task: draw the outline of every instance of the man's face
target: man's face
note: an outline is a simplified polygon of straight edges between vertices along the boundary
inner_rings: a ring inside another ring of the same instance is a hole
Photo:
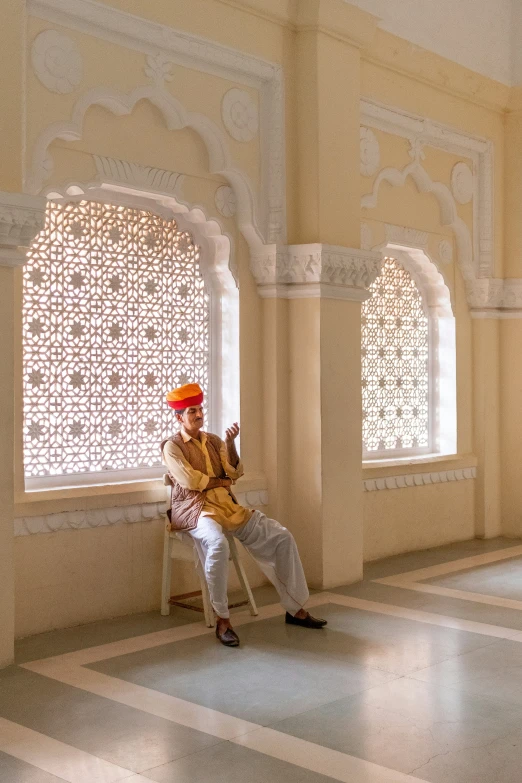
[[[182,415],[177,414],[178,421],[188,430],[192,431],[196,430],[199,431],[203,425],[204,421],[204,415],[202,406],[192,406],[187,408]]]

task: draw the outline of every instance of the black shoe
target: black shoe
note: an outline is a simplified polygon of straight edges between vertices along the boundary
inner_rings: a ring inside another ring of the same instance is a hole
[[[239,637],[233,629],[228,627],[221,633],[219,633],[219,625],[216,625],[216,636],[219,641],[224,645],[230,647],[238,647],[240,643]]]
[[[320,629],[327,625],[327,620],[319,619],[312,617],[308,612],[306,618],[297,618],[286,611],[285,622],[287,624],[296,625],[308,628],[315,629]]]

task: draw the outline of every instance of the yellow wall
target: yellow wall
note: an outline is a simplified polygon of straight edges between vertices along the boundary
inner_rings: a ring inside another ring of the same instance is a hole
[[[477,394],[477,366],[488,366],[488,350],[494,350],[493,367],[501,359],[505,533],[522,534],[516,475],[517,437],[511,423],[519,405],[518,388],[513,384],[509,363],[517,352],[519,321],[503,322],[497,347],[493,337],[485,348],[471,319],[452,230],[443,224],[435,196],[419,193],[411,178],[400,188],[382,185],[376,208],[359,210],[360,197],[371,192],[375,178],[358,175],[359,97],[372,99],[490,140],[494,147],[495,274],[521,275],[512,252],[504,256],[504,149],[507,88],[434,55],[413,49],[408,43],[376,29],[372,17],[337,0],[306,0],[311,17],[296,17],[296,3],[271,0],[179,0],[175,3],[113,0],[106,5],[225,45],[283,66],[285,84],[286,174],[289,242],[302,243],[316,241],[358,247],[361,220],[370,227],[375,247],[383,243],[385,223],[427,232],[429,256],[436,261],[442,238],[453,244],[453,263],[438,266],[451,293],[457,336],[458,454],[448,468],[478,456],[489,461],[479,503],[499,502],[500,447],[484,425],[484,409]],[[87,110],[80,139],[57,139],[49,149],[55,167],[44,186],[60,189],[72,182],[88,183],[96,177],[93,153],[183,173],[182,199],[216,219],[232,242],[240,289],[240,331],[242,452],[248,470],[244,487],[262,475],[271,493],[268,510],[294,529],[311,583],[323,581],[315,554],[318,545],[327,562],[341,532],[323,519],[319,536],[310,515],[322,491],[332,492],[332,500],[316,507],[317,516],[342,513],[333,483],[342,483],[342,468],[325,478],[313,452],[318,441],[325,456],[329,445],[320,438],[333,437],[332,420],[319,421],[320,405],[333,402],[326,383],[329,363],[334,366],[343,350],[342,340],[329,342],[337,318],[346,325],[348,381],[359,378],[357,312],[321,306],[318,301],[260,301],[250,267],[249,248],[234,219],[218,216],[214,202],[215,189],[226,181],[222,173],[210,173],[208,149],[193,129],[169,130],[160,109],[143,100],[121,117],[98,105]],[[16,540],[17,631],[20,635],[153,607],[158,606],[162,521],[21,537]],[[87,91],[102,86],[126,92],[151,83],[144,72],[145,54],[32,16],[27,22],[27,58],[25,167],[30,174],[33,148],[41,133],[53,123],[70,121],[76,103]],[[495,530],[477,525],[475,480],[358,494],[362,484],[355,461],[348,461],[354,509],[364,507],[361,547],[365,560],[462,539]],[[228,135],[221,116],[221,97],[232,87],[241,87],[259,107],[263,98],[254,86],[184,64],[175,64],[164,88],[188,110],[206,115],[224,134],[234,166],[249,178],[258,208],[267,202],[261,186],[265,151],[260,136],[242,143]],[[21,467],[21,431],[17,426],[16,517],[31,517],[64,511],[157,502],[164,495],[157,483],[145,482],[123,492],[114,487],[24,494]],[[56,28],[74,41],[84,61],[82,83],[68,94],[47,91],[31,68],[30,50],[37,33]],[[450,187],[452,166],[463,157],[426,145],[421,164],[432,180]],[[376,129],[381,155],[380,167],[402,168],[411,162],[407,139]],[[16,160],[22,155],[16,127],[2,127],[2,141],[10,168],[4,170],[4,189],[21,189],[16,178]],[[420,468],[404,463],[392,468],[372,468],[372,476],[414,473]],[[457,206],[457,213],[472,234],[477,216],[471,204]],[[174,580],[176,593],[194,589],[193,576],[184,568]],[[20,289],[18,284],[14,329],[20,356],[19,323]],[[315,367],[324,377],[310,378],[310,351],[320,356]],[[360,421],[355,416],[342,432],[355,439]],[[488,399],[498,417],[500,402],[492,388]],[[12,98],[13,80],[7,79],[2,89],[5,99]],[[510,196],[510,217],[515,216],[516,192]],[[255,584],[263,580],[257,571],[250,571]],[[318,18],[323,32],[310,31]],[[332,9],[323,19],[311,13]],[[335,28],[335,35],[323,33],[328,24]],[[343,102],[334,100],[338,90],[343,90]],[[333,374],[341,384],[339,366]]]

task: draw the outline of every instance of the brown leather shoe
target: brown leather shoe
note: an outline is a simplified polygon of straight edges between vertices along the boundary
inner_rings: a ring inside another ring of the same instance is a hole
[[[228,627],[221,633],[219,631],[219,623],[216,626],[216,636],[219,641],[224,645],[230,647],[235,647],[239,646],[240,642],[239,638],[235,631],[232,628]]]
[[[288,624],[297,625],[308,628],[315,629],[320,629],[327,625],[327,622],[328,621],[312,617],[308,612],[306,618],[299,618],[291,615],[290,613],[286,612],[285,621]]]

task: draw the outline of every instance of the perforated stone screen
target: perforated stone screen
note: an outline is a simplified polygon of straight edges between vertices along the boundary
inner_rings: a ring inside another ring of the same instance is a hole
[[[209,393],[210,343],[210,303],[199,268],[199,252],[190,234],[179,230],[176,223],[141,209],[85,201],[75,203],[49,204],[45,229],[33,243],[24,271],[23,323],[24,392],[24,453],[26,477],[54,476],[152,467],[161,464],[159,442],[173,430],[173,417],[165,402],[165,393],[178,384],[195,381]]]
[[[363,409],[363,449],[367,456],[400,451],[427,450],[430,446],[429,363],[429,323],[423,309],[421,295],[411,275],[394,259],[386,258],[380,275],[370,287],[372,295],[362,306],[362,387]]]

